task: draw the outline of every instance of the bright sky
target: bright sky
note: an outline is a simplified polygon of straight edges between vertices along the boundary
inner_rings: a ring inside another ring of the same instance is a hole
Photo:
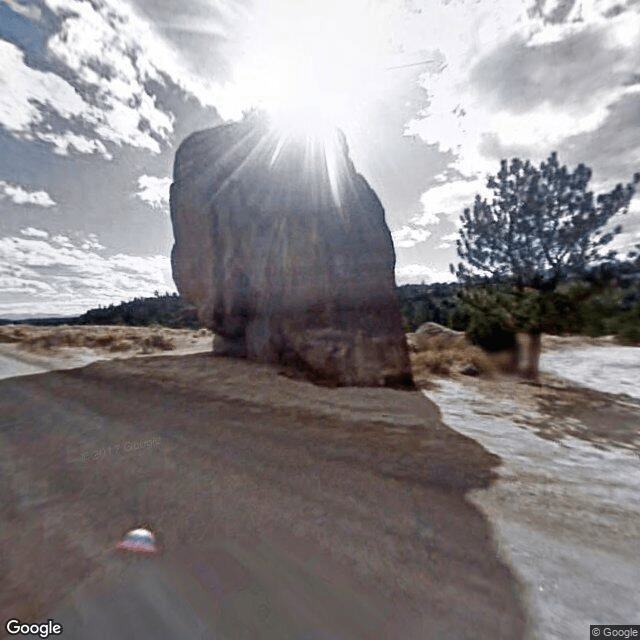
[[[456,218],[484,187],[486,173],[498,171],[500,159],[515,156],[539,162],[555,149],[570,169],[582,161],[593,168],[595,189],[629,181],[640,168],[640,1],[634,0],[256,0],[2,0],[0,12],[0,317],[75,314],[89,308],[174,289],[168,258],[173,241],[168,211],[168,193],[174,153],[181,140],[192,131],[233,119],[253,105],[267,107],[288,123],[338,124],[345,130],[355,164],[380,196],[396,243],[398,283],[449,280],[448,263],[455,260]],[[640,241],[640,198],[636,197],[616,244],[621,249]]]

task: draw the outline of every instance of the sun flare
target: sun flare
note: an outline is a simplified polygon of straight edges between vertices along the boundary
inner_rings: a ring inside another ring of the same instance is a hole
[[[238,101],[248,107],[264,109],[281,132],[323,139],[336,127],[346,128],[360,117],[362,111],[379,91],[387,46],[382,12],[367,0],[356,0],[346,3],[341,0],[261,0],[242,40],[243,44],[234,71],[234,86]]]

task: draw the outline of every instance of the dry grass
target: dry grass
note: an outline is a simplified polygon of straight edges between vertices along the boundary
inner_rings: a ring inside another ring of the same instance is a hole
[[[429,335],[420,335],[412,334],[408,339],[411,352],[410,356],[414,376],[418,381],[428,379],[429,375],[448,376],[458,373],[469,367],[473,367],[478,375],[493,378],[499,368],[493,358],[479,347],[470,344],[465,336]]]
[[[171,350],[175,348],[175,342],[160,332],[156,332],[148,336],[143,339],[142,346],[143,353],[150,353],[157,350]]]
[[[7,325],[0,327],[0,342],[17,343],[31,351],[48,351],[71,347],[82,347],[113,352],[135,351],[145,353],[173,350],[177,346],[172,331],[164,328],[84,326],[39,327],[24,325]]]

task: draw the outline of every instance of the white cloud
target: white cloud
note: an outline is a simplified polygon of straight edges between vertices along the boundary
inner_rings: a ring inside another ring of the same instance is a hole
[[[169,202],[169,190],[172,180],[169,176],[164,178],[147,175],[143,175],[138,178],[138,190],[136,194],[140,199],[148,204],[152,207],[157,209],[161,209],[167,206]]]
[[[0,90],[0,123],[17,137],[42,140],[51,144],[55,152],[65,155],[74,150],[79,153],[97,153],[110,160],[111,155],[104,144],[128,145],[158,153],[173,131],[174,115],[158,103],[149,82],[165,85],[167,76],[186,91],[198,97],[203,104],[211,104],[216,91],[209,91],[207,81],[200,80],[186,68],[179,54],[122,0],[46,0],[47,7],[60,18],[60,28],[47,41],[47,72],[27,65],[22,51],[10,42],[0,41],[0,86],[11,88]]]
[[[0,67],[0,85],[5,87],[0,93],[0,123],[10,131],[27,133],[32,125],[38,125],[43,118],[36,103],[48,105],[64,117],[80,116],[88,107],[73,87],[57,75],[34,70],[25,65],[23,55],[19,48],[8,42],[0,39],[0,57],[4,63]]]
[[[457,155],[455,167],[467,176],[494,170],[500,147],[517,148],[530,156],[546,155],[569,137],[595,131],[608,119],[611,107],[625,96],[637,93],[638,85],[624,84],[637,71],[637,61],[640,54],[640,11],[630,8],[616,17],[604,17],[613,4],[604,2],[563,2],[555,6],[538,2],[546,17],[535,11],[533,1],[498,0],[479,3],[464,1],[435,5],[414,18],[413,27],[422,39],[443,55],[446,62],[438,71],[423,74],[419,83],[428,93],[428,104],[407,126],[406,132]],[[562,22],[549,23],[550,16],[561,16]],[[496,141],[491,149],[487,149],[487,139]],[[571,23],[571,19],[580,13],[581,21]]]
[[[439,245],[438,248],[443,249],[448,249],[455,245],[456,242],[459,237],[459,232],[456,231],[449,234],[443,236]]]
[[[24,4],[15,0],[3,0],[13,11],[22,15],[27,18],[34,20],[39,20],[42,14],[40,8],[32,4]]]
[[[51,55],[75,72],[81,83],[94,89],[95,95],[93,102],[101,108],[90,121],[97,135],[104,140],[120,145],[127,144],[157,152],[161,151],[158,139],[166,140],[173,129],[173,116],[157,107],[155,98],[143,87],[146,80],[155,80],[162,83],[162,79],[152,61],[155,51],[163,46],[157,38],[152,48],[143,50],[142,46],[149,30],[123,2],[107,1],[90,3],[84,0],[49,0],[48,4],[59,15],[65,15],[60,31],[48,41],[48,50]]]
[[[86,251],[93,250],[98,250],[105,249],[104,245],[100,243],[96,234],[90,233],[85,238],[80,245],[81,249]]]
[[[56,205],[56,203],[47,192],[42,190],[36,191],[29,191],[18,185],[8,183],[4,181],[0,181],[0,199],[8,198],[16,204],[23,205],[34,205],[46,208],[51,207]]]
[[[634,249],[637,244],[640,244],[640,230],[636,230],[634,231],[624,231],[614,237],[614,238],[606,247],[606,251],[613,250],[617,252],[619,259],[625,259],[628,252]]]
[[[26,227],[28,228],[21,229],[20,233],[26,237],[41,238],[48,238],[50,234],[46,231],[42,230],[31,227]]]
[[[436,267],[423,264],[414,263],[405,265],[397,266],[395,270],[396,280],[399,285],[406,284],[419,283],[423,281],[427,283],[446,282],[451,282],[457,279],[449,272]]]
[[[38,229],[26,228],[20,236],[0,238],[0,316],[20,314],[59,315],[79,313],[102,304],[116,303],[139,296],[152,295],[155,290],[175,290],[171,277],[170,261],[166,256],[136,256],[123,254],[107,255],[95,235],[73,238],[60,234],[51,238],[45,237]]]
[[[627,213],[614,216],[606,226],[604,231],[612,231],[618,224],[622,226],[622,232],[614,236],[613,240],[606,246],[605,251],[614,250],[618,252],[618,257],[622,258],[640,242],[640,195],[636,195],[631,202]]]
[[[181,88],[194,96],[204,105],[212,106],[221,88],[207,79],[200,77],[190,70],[181,53],[159,34],[145,18],[134,10],[130,3],[120,0],[45,0],[49,7],[64,19],[61,31],[49,41],[49,49],[56,57],[78,73],[83,80],[104,90],[107,96],[127,105],[129,100],[142,101],[136,109],[151,122],[163,126],[168,115],[155,105],[155,99],[144,90],[143,83],[149,79],[164,83],[162,74],[166,74]],[[213,20],[208,20],[209,31],[217,35],[226,34],[224,28],[214,29]],[[96,61],[104,69],[109,70],[108,78],[96,71]],[[225,9],[226,2],[216,3],[218,9]],[[202,20],[188,27],[203,27]]]
[[[432,188],[422,194],[421,201],[424,212],[411,221],[415,224],[426,225],[439,224],[439,214],[456,219],[463,213],[464,209],[473,205],[476,194],[484,198],[490,196],[491,192],[486,187],[486,178],[477,178],[469,181],[461,180],[449,182]]]
[[[61,247],[64,247],[68,249],[74,249],[74,245],[69,237],[61,234],[57,234],[59,235],[52,236],[50,241]]]
[[[25,64],[22,52],[13,44],[0,40],[0,56],[3,60],[0,70],[0,83],[11,89],[0,91],[0,124],[19,137],[30,139],[34,136],[53,145],[54,151],[61,154],[67,154],[70,146],[84,153],[97,151],[108,157],[105,146],[98,140],[94,140],[69,132],[54,134],[46,123],[41,106],[51,109],[65,119],[77,118],[89,124],[99,122],[102,116],[99,110],[85,102],[75,88],[56,74],[32,69]]]
[[[108,160],[112,160],[113,156],[107,150],[102,141],[95,139],[91,139],[68,131],[63,133],[39,133],[38,138],[51,144],[54,152],[58,155],[68,156],[73,149],[79,153],[87,154],[98,153]]]
[[[405,225],[400,229],[392,233],[394,244],[397,248],[409,248],[423,242],[431,236],[431,231],[423,228],[417,228],[409,225]]]

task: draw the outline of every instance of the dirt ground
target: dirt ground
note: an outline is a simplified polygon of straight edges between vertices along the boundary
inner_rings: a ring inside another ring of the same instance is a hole
[[[0,612],[4,618],[44,619],[53,613],[66,623],[69,638],[126,637],[109,621],[130,619],[140,628],[134,637],[205,637],[261,639],[345,638],[422,640],[430,638],[488,639],[525,637],[526,616],[512,572],[497,555],[488,521],[465,497],[469,491],[489,486],[500,458],[442,424],[437,407],[420,393],[377,389],[326,389],[293,379],[271,367],[195,354],[175,357],[150,357],[94,363],[88,367],[0,381],[0,453],[3,505],[0,523]],[[138,568],[115,566],[110,549],[128,528],[145,524],[160,534],[163,554],[158,563]],[[199,615],[181,619],[181,636],[175,629],[178,613],[186,609]],[[234,561],[250,590],[238,587],[237,571],[227,569]],[[198,572],[218,576],[218,582],[203,580]],[[87,620],[100,620],[87,631]],[[159,631],[169,611],[172,619]]]
[[[125,335],[126,328],[90,328],[87,336],[43,342],[44,328],[35,328],[20,345],[5,339],[0,352],[33,367],[78,366],[94,358],[124,358],[67,371],[0,381],[0,496],[0,612],[4,616],[57,616],[69,621],[102,619],[103,636],[82,627],[68,638],[124,638],[104,617],[141,625],[148,602],[166,601],[165,611],[178,611],[177,599],[186,597],[193,615],[177,625],[174,615],[159,636],[214,638],[368,638],[516,638],[560,640],[587,637],[589,623],[628,622],[640,610],[637,541],[640,537],[640,473],[640,400],[588,389],[545,373],[537,385],[509,376],[474,378],[455,373],[423,380],[421,393],[365,389],[324,389],[292,378],[283,370],[196,353],[211,348],[208,332],[168,332],[156,344],[172,344],[171,358],[157,357],[143,346],[152,328]],[[127,528],[142,524],[160,533],[164,554],[155,564],[124,564],[113,557],[112,546]],[[542,337],[545,353],[616,344],[611,338]],[[136,346],[126,351],[110,350],[109,343],[126,339]],[[134,637],[146,639],[157,609]],[[105,588],[122,595],[105,601]],[[105,345],[87,347],[98,335]],[[327,611],[338,626],[326,625]],[[255,620],[250,630],[240,621]]]

